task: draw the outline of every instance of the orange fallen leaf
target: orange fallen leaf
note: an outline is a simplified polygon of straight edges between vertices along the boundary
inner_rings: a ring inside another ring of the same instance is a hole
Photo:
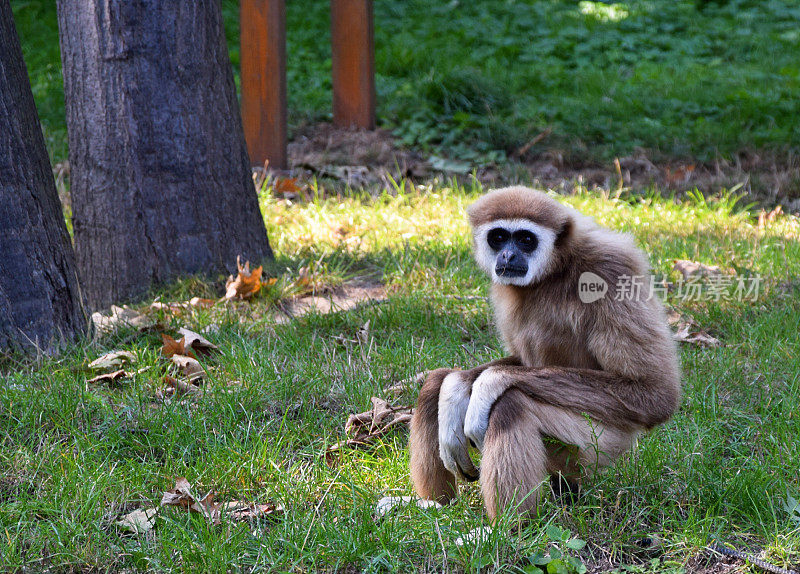
[[[209,308],[213,307],[216,303],[216,301],[212,299],[201,298],[197,297],[193,297],[193,298],[189,300],[189,305],[193,307],[205,308]]]
[[[302,191],[302,187],[298,183],[297,178],[277,178],[273,186],[274,192],[277,195],[290,195],[298,196]]]
[[[187,349],[186,340],[185,336],[178,340],[176,340],[168,335],[162,333],[161,337],[163,342],[162,351],[162,355],[169,358],[175,355],[184,355],[194,357],[191,349]]]
[[[235,278],[231,275],[226,283],[226,291],[225,300],[237,299],[248,299],[255,295],[262,287],[261,278],[263,267],[260,266],[250,271],[249,260],[242,266],[240,256],[237,256],[237,262],[238,274]]]
[[[757,225],[758,229],[764,229],[768,223],[775,221],[779,215],[783,214],[783,209],[781,205],[778,205],[769,212],[762,210],[758,217],[758,221]]]

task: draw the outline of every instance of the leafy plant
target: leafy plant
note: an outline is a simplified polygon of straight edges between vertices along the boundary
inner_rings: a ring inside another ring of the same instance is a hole
[[[572,535],[570,531],[551,524],[546,527],[546,533],[550,543],[550,548],[546,553],[541,552],[531,555],[528,559],[530,563],[522,569],[527,574],[584,574],[588,569],[576,553],[584,548],[586,542]]]

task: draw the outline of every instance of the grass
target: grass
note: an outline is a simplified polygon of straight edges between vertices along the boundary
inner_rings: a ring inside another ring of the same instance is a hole
[[[269,272],[279,276],[278,285],[249,304],[218,310],[197,310],[168,324],[168,333],[183,325],[198,330],[215,323],[219,330],[209,337],[222,351],[207,361],[211,375],[198,402],[162,404],[153,400],[168,361],[159,356],[159,335],[128,331],[71,347],[61,358],[5,359],[0,385],[0,571],[49,571],[128,570],[229,572],[233,570],[362,572],[431,570],[535,572],[532,566],[555,542],[570,558],[589,565],[625,565],[628,572],[696,572],[705,562],[704,546],[714,537],[759,552],[775,564],[796,564],[800,553],[800,517],[785,510],[786,497],[800,494],[800,416],[800,300],[797,283],[785,283],[800,274],[800,219],[783,215],[762,230],[730,194],[678,202],[652,194],[614,197],[583,191],[561,199],[613,228],[632,233],[651,258],[656,273],[670,274],[674,258],[687,258],[764,276],[765,289],[757,302],[731,303],[668,301],[726,343],[721,348],[681,347],[685,397],[675,419],[643,438],[636,452],[590,483],[575,505],[563,505],[547,495],[535,520],[520,529],[510,515],[485,541],[459,548],[455,538],[486,523],[475,487],[465,487],[457,504],[440,510],[400,509],[379,520],[372,513],[381,495],[411,495],[405,428],[395,431],[368,450],[344,450],[338,465],[325,464],[325,449],[343,438],[347,415],[365,410],[386,385],[424,369],[471,365],[502,355],[486,303],[487,283],[472,261],[463,210],[482,190],[441,183],[422,189],[399,185],[392,196],[339,198],[291,204],[260,196],[277,260]],[[279,501],[287,508],[283,519],[211,526],[200,516],[164,508],[151,532],[135,536],[117,529],[114,521],[134,508],[155,506],[180,475],[202,490],[217,489],[222,500]],[[291,322],[277,323],[268,312],[272,299],[291,289],[301,267],[310,267],[318,284],[335,284],[357,277],[380,278],[390,295],[385,303],[328,315],[312,314]],[[116,387],[88,384],[88,361],[117,348],[136,353],[135,367],[149,369]],[[221,284],[189,278],[159,293],[164,301],[220,294]],[[369,341],[358,344],[358,330],[369,320]],[[637,542],[655,536],[661,543],[645,549]],[[415,394],[391,401],[411,404]]]
[[[800,144],[800,64],[799,4],[790,0],[745,0],[653,2],[649,0],[620,2],[513,0],[501,2],[436,2],[409,0],[405,2],[377,2],[375,8],[378,109],[379,125],[393,130],[402,143],[473,162],[500,161],[549,126],[553,134],[531,150],[534,156],[551,150],[572,161],[596,161],[630,154],[639,146],[660,159],[695,157],[705,161],[747,150],[763,150],[791,159]],[[291,126],[331,117],[331,96],[328,4],[306,0],[287,3],[289,108]],[[55,6],[50,0],[11,0],[52,160],[63,161],[67,154]],[[232,62],[238,75],[238,2],[222,0]]]

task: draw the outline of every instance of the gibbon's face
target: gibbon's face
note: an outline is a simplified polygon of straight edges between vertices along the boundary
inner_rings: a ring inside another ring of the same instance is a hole
[[[500,284],[522,286],[529,285],[542,277],[545,273],[550,262],[556,235],[553,230],[525,219],[502,219],[489,222],[476,227],[474,232],[475,244],[475,257],[480,267],[490,275],[493,281]]]

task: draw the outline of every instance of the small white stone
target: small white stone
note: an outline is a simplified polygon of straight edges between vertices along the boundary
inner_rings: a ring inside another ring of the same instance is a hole
[[[492,531],[491,527],[486,526],[482,526],[474,529],[462,536],[456,539],[455,544],[460,547],[467,545],[476,545],[488,541],[491,535]]]
[[[413,503],[418,507],[422,509],[435,508],[441,508],[442,505],[435,501],[429,500],[424,500],[417,497],[409,496],[400,496],[398,497],[382,497],[377,503],[375,512],[378,517],[381,517],[385,515],[396,507],[402,505],[407,506]]]

